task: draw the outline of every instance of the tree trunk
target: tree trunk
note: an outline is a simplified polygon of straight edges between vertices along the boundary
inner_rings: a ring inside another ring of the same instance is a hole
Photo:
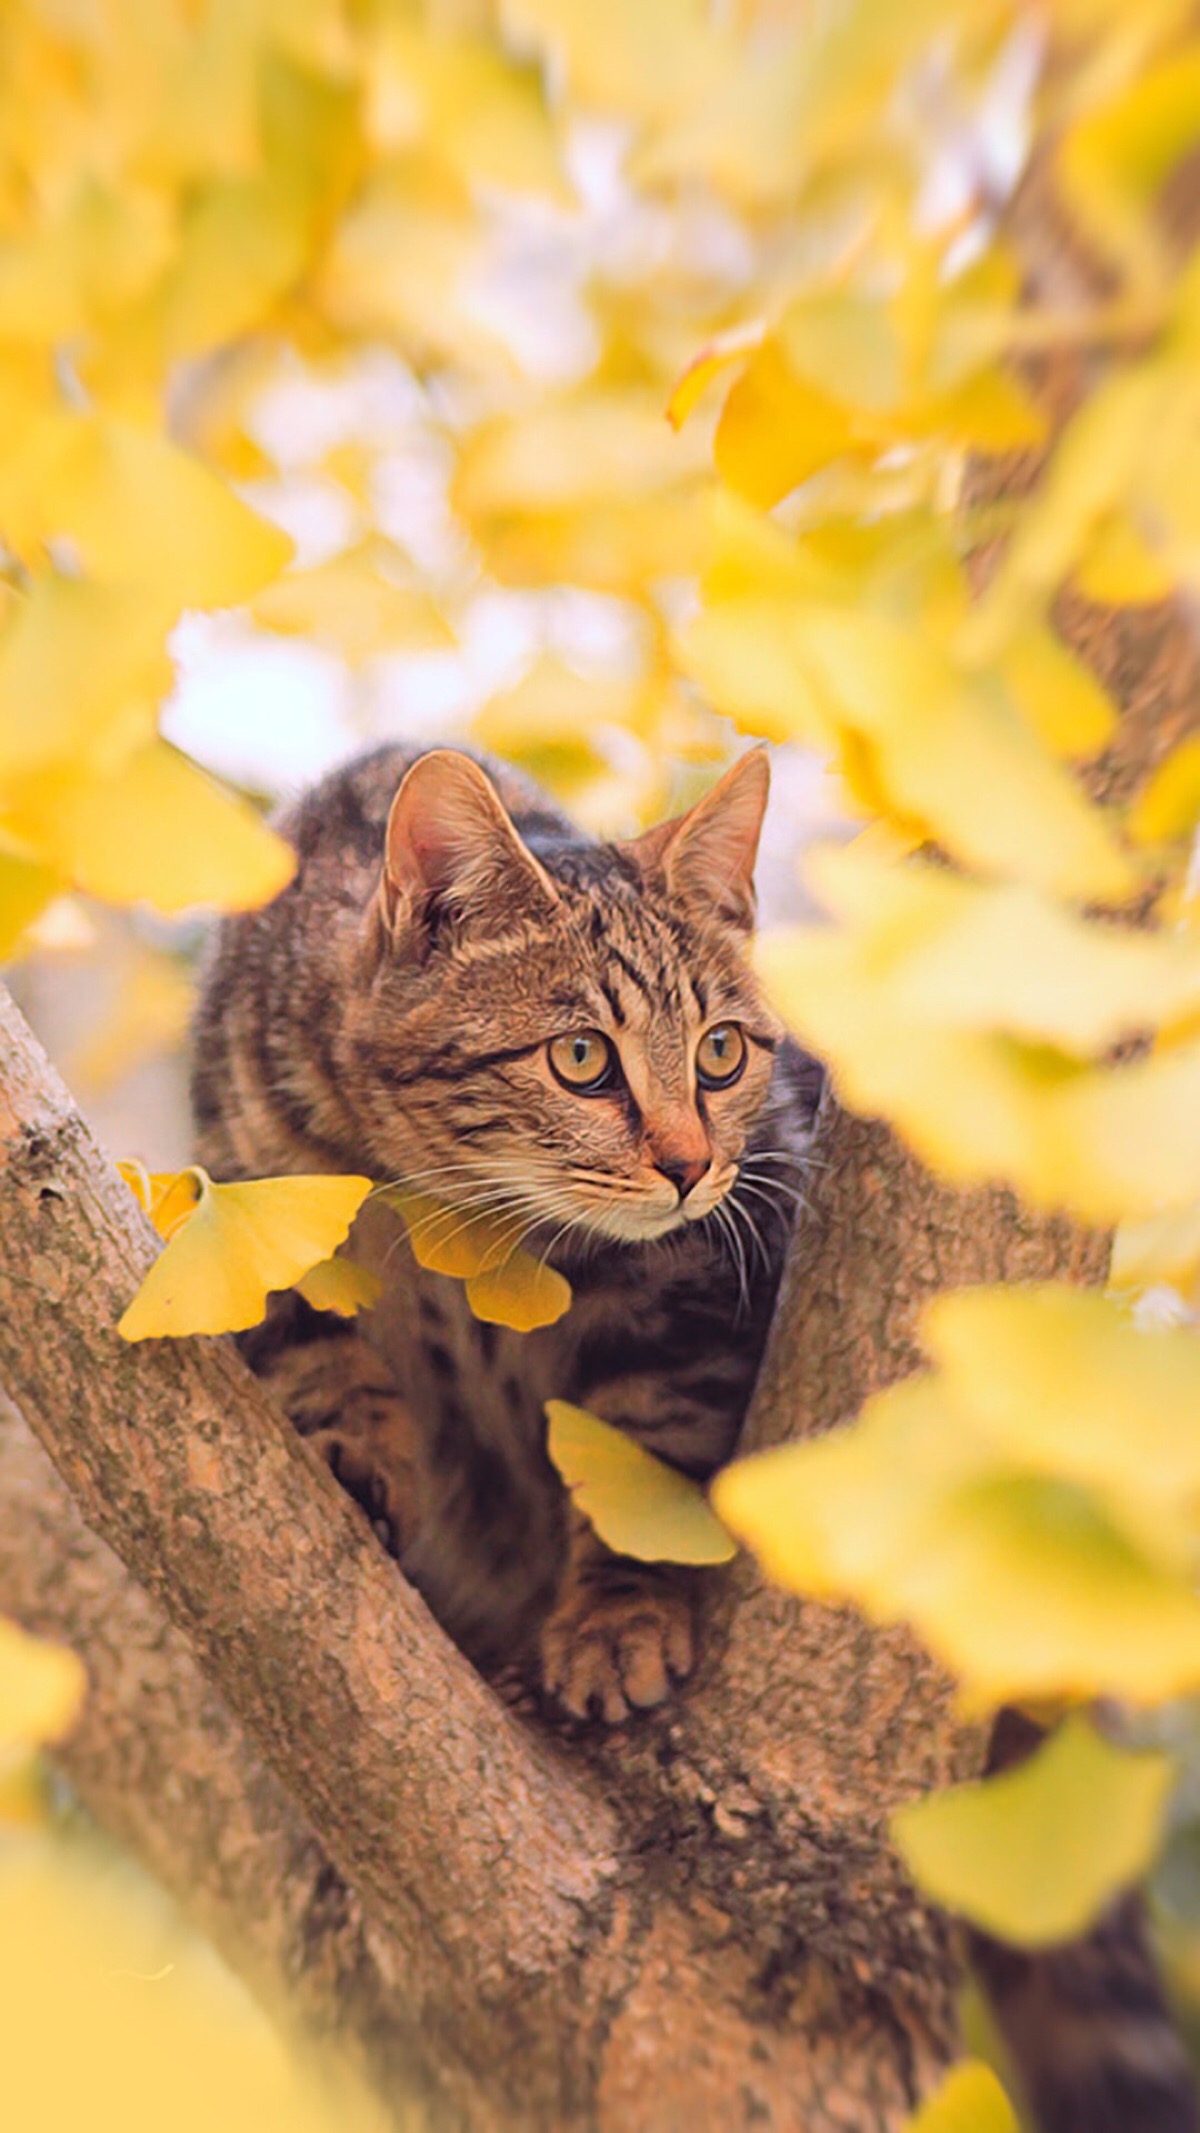
[[[78,1645],[95,1684],[88,1719],[64,1757],[86,1801],[194,1904],[206,1928],[274,2005],[286,1997],[388,2092],[424,2103],[438,2126],[656,2129],[697,2122],[860,2133],[897,2126],[955,2048],[956,1954],[944,1923],[912,1889],[885,1841],[888,1812],[917,1789],[973,1766],[979,1744],[955,1725],[946,1682],[906,1638],[767,1589],[746,1562],[715,1576],[706,1660],[675,1709],[600,1739],[517,1718],[477,1679],[379,1548],[364,1520],[281,1421],[226,1340],[122,1344],[112,1328],[152,1255],[154,1237],[8,1002],[0,1010],[0,1377],[99,1541],[64,1513],[60,1487],[20,1441],[0,1455],[0,1606]],[[954,1194],[932,1184],[884,1130],[833,1114],[824,1139],[820,1222],[799,1239],[748,1434],[757,1443],[828,1425],[913,1362],[913,1315],[931,1288],[1001,1275],[1097,1278],[1103,1248],[1061,1223],[1030,1220],[1005,1193]]]

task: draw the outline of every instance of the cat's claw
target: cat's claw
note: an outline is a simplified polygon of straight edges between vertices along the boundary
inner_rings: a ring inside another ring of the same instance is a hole
[[[581,1719],[596,1717],[611,1725],[622,1723],[635,1710],[649,1710],[668,1699],[674,1683],[686,1678],[695,1663],[692,1611],[686,1596],[678,1593],[658,1592],[606,1597],[592,1595],[586,1606],[580,1602],[557,1609],[541,1633],[542,1686],[569,1714]]]

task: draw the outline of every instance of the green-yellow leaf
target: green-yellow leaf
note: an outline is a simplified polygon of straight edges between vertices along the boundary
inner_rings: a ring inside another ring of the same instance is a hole
[[[891,1835],[913,1876],[938,1902],[985,1931],[1017,1946],[1042,1947],[1069,1940],[1088,1928],[1104,1905],[1143,1876],[1158,1852],[1174,1771],[1168,1756],[1119,1750],[1101,1737],[1082,1714],[1074,1714],[1019,1769],[920,1798],[892,1816]]]
[[[556,1322],[569,1310],[573,1296],[568,1281],[557,1271],[518,1247],[498,1267],[481,1271],[466,1280],[466,1296],[472,1312],[481,1320],[501,1324],[520,1332],[528,1332]]]
[[[603,1541],[616,1552],[642,1560],[711,1565],[729,1560],[736,1551],[735,1542],[711,1509],[699,1485],[651,1455],[622,1432],[592,1414],[561,1400],[547,1400],[549,1455],[576,1502]]]
[[[909,2123],[907,2133],[1019,2133],[1017,2117],[995,2073],[981,2061],[964,2061],[953,2068],[939,2088]]]
[[[121,904],[143,899],[167,915],[204,903],[223,909],[251,908],[269,900],[285,886],[295,869],[294,851],[248,804],[228,792],[167,742],[156,738],[135,749],[109,774],[74,773],[64,766],[22,783],[9,814],[9,830],[76,886],[104,900]]]
[[[16,1748],[28,1748],[60,1739],[74,1722],[85,1688],[85,1670],[73,1651],[29,1635],[14,1622],[0,1616],[0,1761]]]
[[[387,1194],[404,1218],[415,1259],[426,1269],[466,1281],[467,1302],[478,1318],[526,1332],[558,1321],[571,1305],[571,1289],[564,1277],[523,1249],[512,1215],[465,1215],[453,1205],[402,1187]]]
[[[352,1317],[362,1310],[372,1308],[379,1298],[382,1287],[381,1279],[370,1270],[340,1254],[320,1262],[294,1284],[300,1295],[316,1310],[331,1311],[341,1316]]]
[[[1117,1505],[1131,1493],[1163,1498],[1165,1507],[1200,1493],[1200,1340],[1190,1327],[1144,1327],[1114,1298],[1060,1284],[1029,1287],[978,1287],[936,1297],[922,1318],[921,1342],[939,1369],[951,1401],[1013,1459],[1034,1469],[1111,1491]]]
[[[272,1178],[245,1183],[214,1184],[200,1168],[180,1174],[198,1194],[193,1212],[178,1224],[119,1323],[118,1332],[127,1340],[239,1331],[261,1321],[269,1292],[285,1289],[329,1257],[345,1237],[372,1183],[361,1177],[304,1176]]]

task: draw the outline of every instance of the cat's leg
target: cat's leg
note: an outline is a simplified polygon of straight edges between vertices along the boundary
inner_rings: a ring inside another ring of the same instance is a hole
[[[383,1546],[398,1560],[415,1540],[418,1520],[417,1447],[414,1420],[386,1364],[353,1323],[332,1314],[313,1311],[297,1297],[279,1298],[265,1324],[242,1336],[239,1344],[255,1374],[268,1386],[293,1425],[327,1463],[336,1479],[366,1514]]]
[[[697,1643],[697,1605],[707,1573],[668,1562],[650,1563],[619,1556],[607,1548],[572,1503],[566,1567],[540,1637],[541,1684],[563,1707],[578,1716],[595,1714],[610,1724],[660,1704],[693,1670]],[[757,1368],[767,1314],[729,1330],[729,1315],[711,1307],[707,1290],[688,1319],[674,1297],[670,1322],[662,1325],[648,1312],[632,1329],[624,1324],[595,1347],[594,1367],[577,1381],[571,1397],[697,1483],[703,1483],[731,1456]],[[635,1367],[647,1352],[656,1359],[650,1367]]]
[[[634,1711],[659,1706],[690,1673],[695,1660],[694,1575],[676,1565],[637,1562],[608,1550],[573,1504],[570,1508],[567,1560],[555,1604],[540,1630],[539,1651],[542,1686],[566,1711],[579,1718],[595,1716],[610,1724],[620,1723]]]

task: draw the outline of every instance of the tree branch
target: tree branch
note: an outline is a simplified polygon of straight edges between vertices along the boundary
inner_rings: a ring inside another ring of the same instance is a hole
[[[613,1868],[607,1815],[584,1778],[526,1735],[457,1652],[375,1542],[365,1522],[272,1408],[227,1340],[124,1344],[113,1328],[151,1259],[154,1236],[132,1197],[102,1155],[7,995],[0,999],[0,1381],[39,1435],[87,1519],[188,1636],[206,1675],[237,1714],[404,1962],[412,2015],[446,2068],[463,2064],[464,2042],[456,2004],[467,1989],[491,2018],[489,2083],[519,2096],[546,2037],[530,2029],[528,1996],[578,1963]]]
[[[437,2096],[442,2081],[410,2019],[385,1937],[369,1927],[357,1897],[337,1875],[310,1827],[197,1666],[186,1643],[107,1545],[87,1529],[72,1498],[11,1402],[0,1398],[0,1609],[34,1631],[75,1648],[87,1668],[87,1693],[79,1722],[53,1756],[94,1818],[144,1863],[280,2021],[302,2025],[378,2089]]]

